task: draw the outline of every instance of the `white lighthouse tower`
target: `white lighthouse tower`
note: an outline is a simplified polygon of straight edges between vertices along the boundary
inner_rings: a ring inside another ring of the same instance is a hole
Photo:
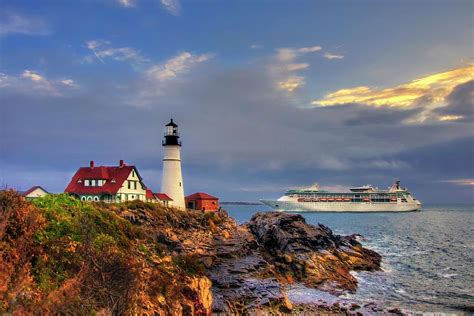
[[[164,139],[162,143],[164,148],[163,167],[161,191],[174,200],[170,204],[176,208],[185,209],[185,204],[181,165],[180,151],[181,143],[179,139],[178,125],[173,122],[173,118],[165,127]]]

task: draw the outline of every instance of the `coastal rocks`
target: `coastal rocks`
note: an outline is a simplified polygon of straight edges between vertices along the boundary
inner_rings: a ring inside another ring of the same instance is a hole
[[[247,224],[241,225],[230,231],[231,237],[224,238],[216,237],[214,263],[207,272],[213,284],[214,301],[213,308],[214,312],[237,313],[254,311],[263,306],[279,312],[291,309],[291,304],[285,293],[285,285],[295,283],[302,283],[309,287],[336,294],[356,290],[357,280],[350,274],[350,270],[367,270],[371,271],[380,269],[380,255],[363,247],[357,240],[357,236],[335,236],[328,227],[321,225],[315,226],[307,224],[301,215],[276,212],[256,213]]]
[[[310,287],[318,288],[335,293],[347,291],[355,291],[358,282],[349,272],[353,270],[365,270],[372,271],[380,269],[381,256],[375,252],[365,248],[356,240],[356,236],[343,236],[334,235],[330,229],[323,225],[314,226],[306,223],[304,218],[298,214],[289,214],[277,212],[256,213],[247,225],[261,247],[261,253],[266,260],[274,265],[278,274],[294,281],[301,282]]]
[[[233,229],[231,238],[223,238],[217,237],[215,241],[215,253],[216,255],[214,263],[208,271],[209,276],[212,281],[214,298],[213,312],[229,314],[229,313],[240,314],[253,309],[258,309],[263,306],[275,305],[284,302],[285,298],[281,284],[274,278],[265,278],[257,277],[268,267],[268,262],[263,258],[258,250],[258,244],[249,230],[241,226]]]

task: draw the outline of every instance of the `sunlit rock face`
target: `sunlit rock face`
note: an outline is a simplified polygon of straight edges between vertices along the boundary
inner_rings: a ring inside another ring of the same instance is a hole
[[[277,212],[256,213],[248,224],[235,227],[227,238],[218,238],[215,243],[217,257],[208,272],[213,283],[214,303],[214,312],[238,312],[255,309],[263,305],[283,311],[291,309],[291,304],[285,294],[285,286],[290,283],[303,283],[307,286],[335,293],[355,291],[358,281],[350,274],[350,270],[380,270],[381,255],[365,248],[356,240],[359,236],[355,235],[346,237],[334,235],[330,229],[322,225],[315,226],[307,224],[302,216]]]
[[[305,283],[307,286],[323,288],[332,291],[355,291],[358,282],[349,272],[353,270],[366,270],[371,271],[380,269],[381,257],[375,252],[365,248],[356,240],[358,236],[344,236],[334,235],[330,229],[323,225],[314,226],[307,224],[302,216],[297,214],[288,214],[276,212],[269,213],[258,213],[253,216],[249,224],[250,229],[262,247],[262,254],[266,259],[274,264],[278,272],[296,281]]]

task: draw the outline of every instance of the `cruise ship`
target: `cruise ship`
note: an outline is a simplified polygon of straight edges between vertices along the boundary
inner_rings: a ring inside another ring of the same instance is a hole
[[[400,181],[396,181],[388,190],[381,190],[370,185],[366,185],[359,187],[351,188],[350,192],[344,193],[331,192],[322,190],[316,185],[309,188],[290,190],[277,200],[259,200],[263,203],[278,211],[297,212],[406,212],[419,210],[421,207],[421,202],[414,198],[408,190],[400,186]]]

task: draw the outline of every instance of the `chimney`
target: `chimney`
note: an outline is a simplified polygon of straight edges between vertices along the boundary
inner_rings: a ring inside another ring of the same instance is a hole
[[[125,163],[124,165],[124,160],[120,160],[119,162],[119,166],[120,168],[124,167]]]
[[[90,162],[90,168],[93,169],[94,167],[94,162],[92,159]]]

